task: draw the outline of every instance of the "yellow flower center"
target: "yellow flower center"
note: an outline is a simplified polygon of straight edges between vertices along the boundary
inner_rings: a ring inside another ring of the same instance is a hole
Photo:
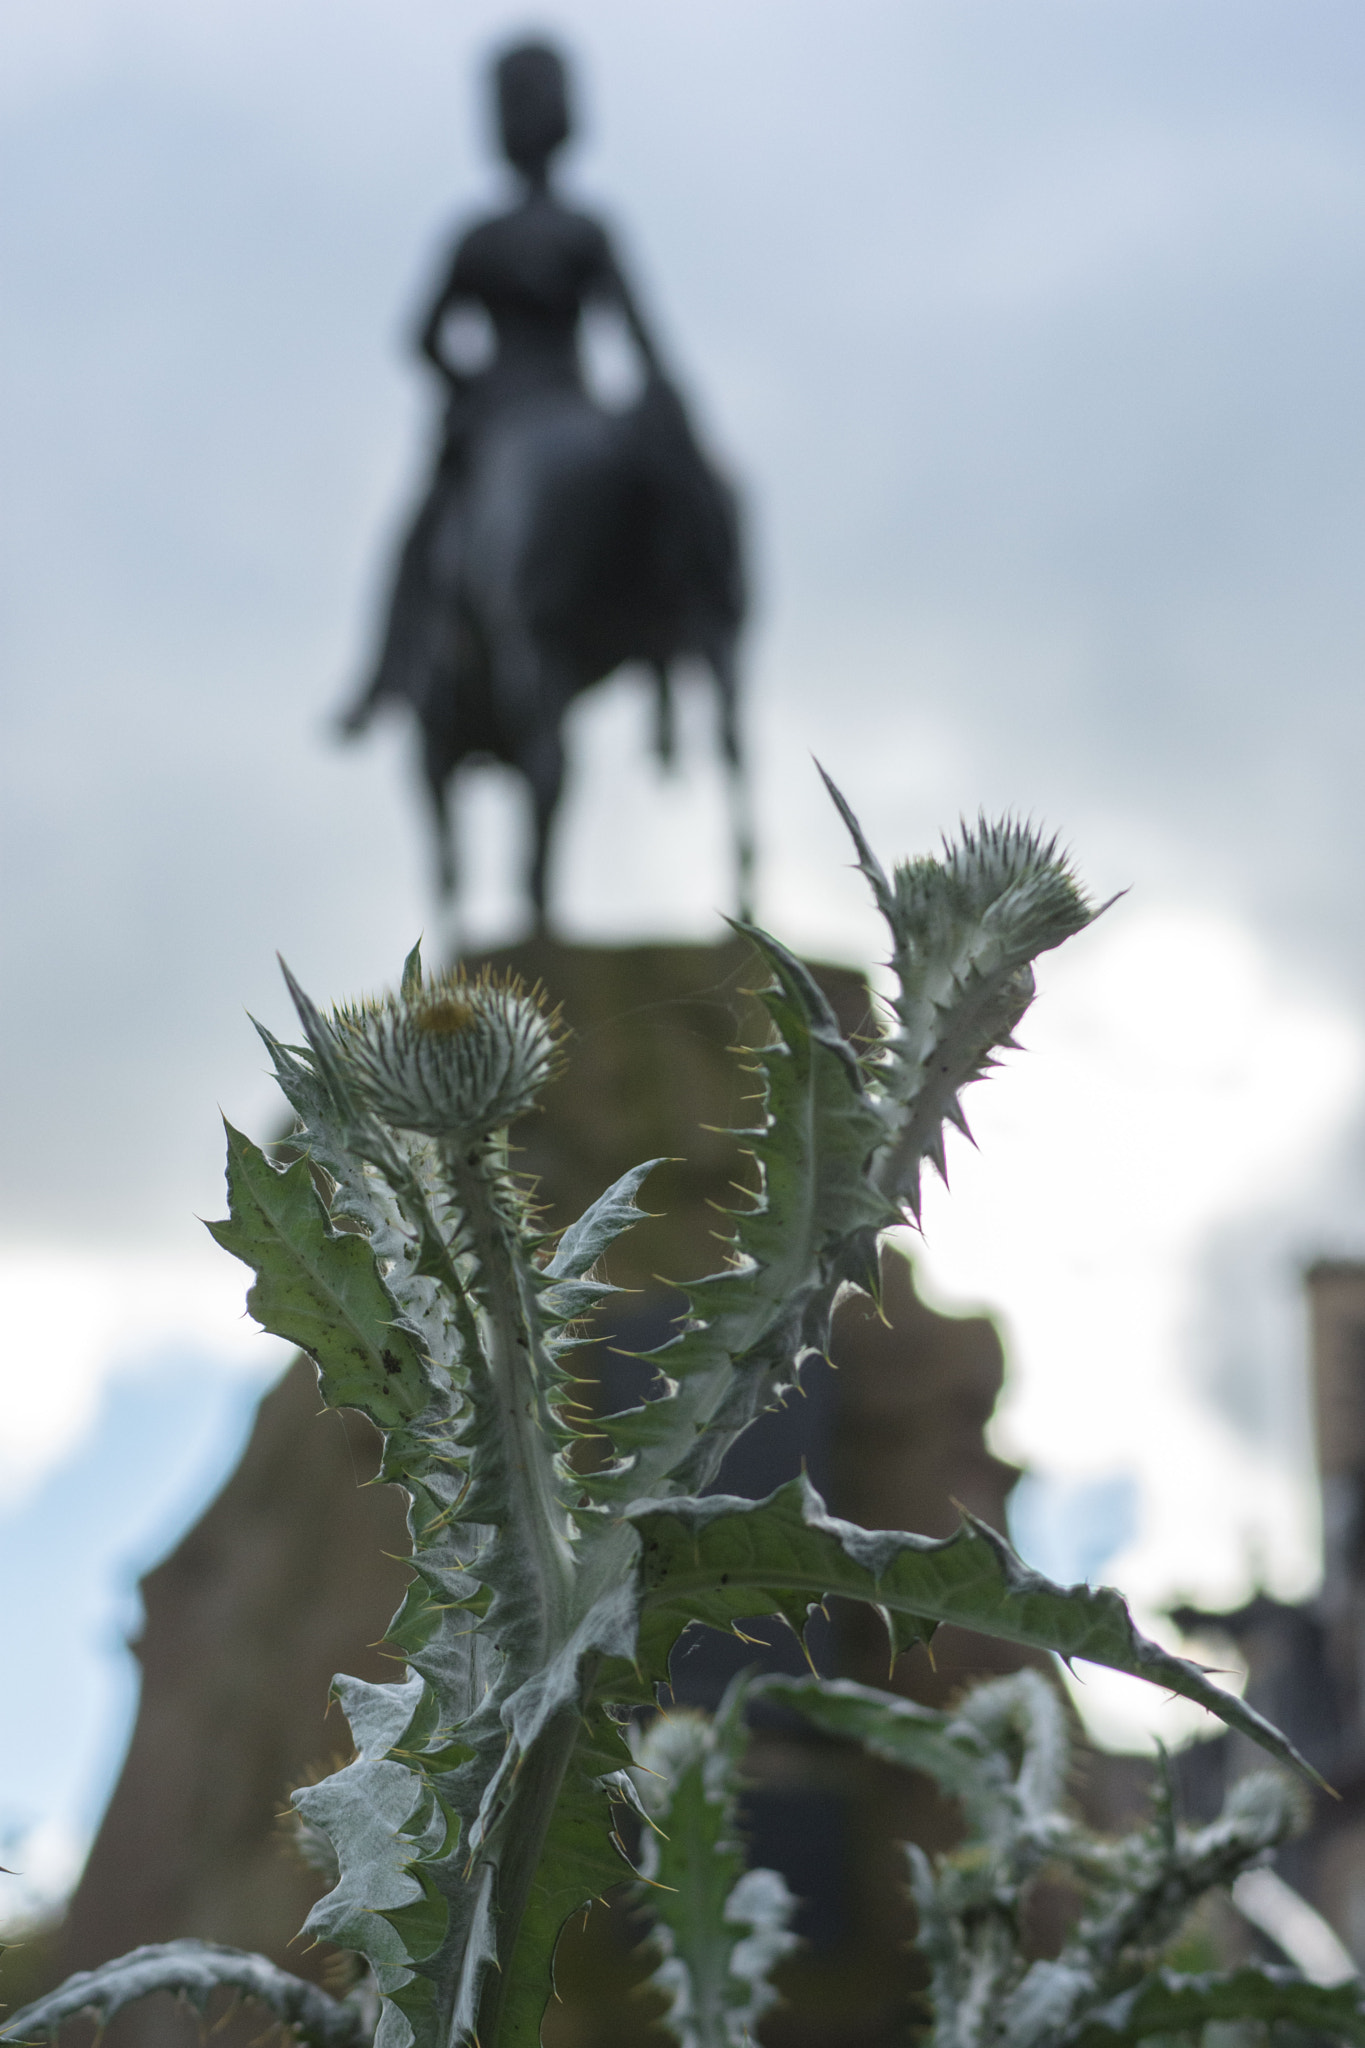
[[[462,1033],[474,1023],[477,1013],[475,1007],[459,994],[449,991],[426,998],[415,1014],[414,1021],[420,1031],[438,1036],[453,1036]]]

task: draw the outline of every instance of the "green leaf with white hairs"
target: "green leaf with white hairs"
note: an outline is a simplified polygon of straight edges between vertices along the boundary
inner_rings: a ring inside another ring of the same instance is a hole
[[[1024,1565],[999,1535],[970,1515],[956,1534],[943,1540],[893,1531],[867,1531],[830,1514],[804,1474],[760,1502],[725,1496],[636,1503],[627,1516],[642,1538],[642,1610],[638,1656],[647,1674],[664,1679],[669,1650],[694,1617],[721,1629],[756,1614],[781,1614],[799,1634],[812,1607],[831,1595],[864,1600],[882,1612],[896,1652],[928,1639],[945,1621],[1025,1646],[1089,1661],[1148,1680],[1195,1702],[1315,1780],[1317,1774],[1282,1735],[1241,1700],[1213,1685],[1203,1671],[1138,1634],[1122,1597],[1112,1589],[1060,1588]]]
[[[118,1960],[70,1977],[56,1990],[22,2008],[0,2027],[0,2040],[20,2043],[56,2039],[62,2027],[75,2017],[93,2016],[102,2030],[124,2007],[157,1992],[173,1994],[203,2013],[213,1994],[226,1991],[262,2006],[307,2048],[364,2048],[374,2028],[373,1998],[368,1986],[340,2000],[254,1954],[206,1942],[184,1939],[138,1948]]]
[[[535,1867],[515,1944],[503,1959],[499,1987],[502,2007],[496,2018],[501,2041],[533,2048],[539,2039],[541,2017],[552,1993],[555,1950],[566,1921],[586,1904],[635,1874],[616,1831],[614,1812],[637,1802],[625,1770],[630,1757],[620,1729],[598,1709],[576,1718],[577,1726],[547,1831],[535,1857]]]
[[[1184,1975],[1163,1968],[1094,2010],[1058,2040],[1057,2048],[1117,2048],[1156,2036],[1192,2037],[1212,2022],[1250,2022],[1264,2027],[1282,2022],[1316,2036],[1365,2044],[1365,1996],[1358,1980],[1329,1987],[1307,1982],[1289,1970],[1266,1966],[1246,1967],[1223,1973]]]
[[[793,1711],[822,1733],[855,1742],[881,1761],[924,1773],[962,1806],[970,1838],[993,1843],[1004,1833],[1026,1839],[1030,1854],[1056,1846],[1056,1814],[1064,1795],[1070,1761],[1067,1715],[1057,1684],[1028,1667],[1004,1679],[975,1686],[952,1710],[935,1711],[910,1700],[851,1681],[776,1677],[760,1681],[755,1690]]]
[[[650,1356],[671,1384],[661,1397],[606,1423],[619,1461],[589,1481],[595,1499],[622,1503],[650,1491],[704,1491],[738,1432],[790,1387],[803,1354],[825,1350],[834,1301],[849,1280],[875,1293],[877,1233],[901,1219],[899,1203],[918,1207],[921,1166],[926,1159],[943,1170],[943,1124],[964,1126],[959,1094],[1007,1045],[1034,992],[1029,960],[1083,928],[1095,916],[1054,842],[1011,822],[969,831],[939,859],[910,863],[887,879],[846,802],[830,784],[892,936],[896,1029],[862,1059],[844,1038],[828,1002],[805,967],[766,933],[741,924],[774,976],[760,995],[777,1034],[775,1042],[751,1055],[762,1087],[761,1119],[743,1136],[762,1174],[756,1202],[735,1216],[729,1252],[733,1268],[687,1286],[688,1312],[681,1333]]]
[[[650,1213],[640,1208],[636,1199],[645,1180],[662,1161],[657,1159],[642,1163],[625,1173],[594,1202],[582,1216],[562,1233],[554,1253],[544,1268],[546,1277],[557,1282],[582,1280],[625,1231]]]
[[[263,1152],[227,1122],[229,1219],[207,1225],[218,1244],[254,1269],[257,1279],[247,1296],[247,1308],[263,1328],[307,1351],[317,1364],[328,1405],[357,1408],[388,1429],[420,1412],[430,1398],[426,1374],[411,1337],[398,1325],[398,1311],[380,1276],[371,1244],[359,1234],[334,1230],[303,1158],[284,1169],[274,1167]]]
[[[984,1819],[987,1810],[999,1803],[1010,1781],[1008,1762],[967,1717],[948,1711],[936,1711],[897,1695],[848,1680],[774,1677],[757,1681],[753,1692],[794,1712],[822,1734],[856,1743],[881,1761],[928,1774],[945,1794],[961,1801],[970,1814]]]
[[[746,1688],[742,1679],[731,1686],[714,1719],[685,1709],[662,1715],[636,1738],[634,1775],[647,1825],[642,1834],[640,1897],[654,1921],[653,1946],[659,1958],[650,1981],[669,2001],[662,2022],[682,2048],[743,2048],[777,1995],[770,1972],[797,1943],[789,1926],[795,1902],[779,1872],[761,1868],[747,1870],[738,1837],[735,1793],[747,1737],[744,1721]]]
[[[650,1160],[622,1175],[560,1238],[552,1257],[533,1277],[539,1291],[538,1312],[550,1331],[579,1320],[619,1290],[600,1274],[592,1278],[593,1270],[621,1236],[649,1214],[635,1200],[645,1180],[662,1161]],[[558,1333],[550,1340],[557,1353],[568,1346]]]

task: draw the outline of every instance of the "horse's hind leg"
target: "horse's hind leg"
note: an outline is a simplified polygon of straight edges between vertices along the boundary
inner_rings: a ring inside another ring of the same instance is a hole
[[[423,735],[422,780],[432,822],[438,892],[445,908],[453,906],[457,885],[457,865],[449,802],[449,787],[454,765],[436,745],[433,734],[426,730]]]
[[[669,667],[666,661],[651,663],[656,687],[655,710],[655,753],[664,770],[670,770],[675,766],[676,750],[676,733],[675,710]]]
[[[735,865],[738,914],[742,921],[751,921],[753,914],[753,890],[756,859],[748,776],[740,736],[738,714],[738,683],[732,642],[709,650],[709,660],[717,686],[721,751],[726,764]]]
[[[735,862],[737,910],[740,921],[751,922],[754,915],[754,883],[756,863],[755,843],[748,775],[741,760],[728,761],[729,794]]]

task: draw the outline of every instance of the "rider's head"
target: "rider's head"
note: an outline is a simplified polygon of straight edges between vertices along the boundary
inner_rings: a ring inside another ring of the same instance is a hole
[[[543,177],[554,154],[571,133],[567,72],[562,58],[549,44],[529,41],[506,50],[494,67],[501,142],[506,157],[519,171],[535,181]]]

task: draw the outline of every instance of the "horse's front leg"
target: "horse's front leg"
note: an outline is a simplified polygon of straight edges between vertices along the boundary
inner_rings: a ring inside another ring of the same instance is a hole
[[[536,936],[544,936],[548,930],[547,902],[549,857],[554,821],[563,790],[565,757],[558,719],[544,722],[519,756],[518,765],[530,787],[533,804],[533,838],[527,885]]]
[[[438,894],[445,909],[453,908],[458,882],[456,853],[448,793],[454,767],[431,729],[423,729],[421,778],[432,822]]]
[[[709,649],[708,658],[717,687],[720,745],[726,767],[735,865],[738,914],[742,921],[752,921],[754,907],[753,895],[756,860],[749,780],[741,742],[738,713],[738,684],[733,645],[729,643]]]
[[[752,922],[754,915],[754,887],[756,868],[756,855],[749,782],[742,761],[730,761],[728,774],[732,835],[734,848],[738,917],[743,922]]]

